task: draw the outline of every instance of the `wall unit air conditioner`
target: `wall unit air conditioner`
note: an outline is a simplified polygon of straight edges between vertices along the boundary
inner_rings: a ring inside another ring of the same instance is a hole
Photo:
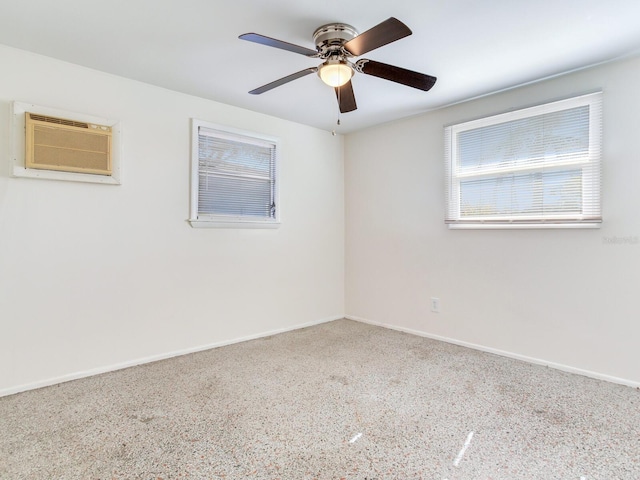
[[[110,176],[112,172],[112,130],[111,126],[93,124],[38,114],[25,111],[26,142],[25,147],[25,167],[36,169]]]

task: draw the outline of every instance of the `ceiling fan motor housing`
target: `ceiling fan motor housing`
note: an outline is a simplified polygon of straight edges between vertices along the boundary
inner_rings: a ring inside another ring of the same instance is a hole
[[[344,44],[356,37],[359,33],[353,26],[342,23],[331,23],[320,27],[313,33],[313,40],[316,45],[317,49],[320,53],[321,58],[326,58],[335,55],[344,55],[345,53],[342,48]]]

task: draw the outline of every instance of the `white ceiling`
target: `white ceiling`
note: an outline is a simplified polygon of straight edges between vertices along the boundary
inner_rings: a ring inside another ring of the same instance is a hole
[[[349,23],[362,32],[394,15],[413,30],[413,35],[368,53],[364,57],[439,77],[432,91],[424,92],[360,73],[352,80],[359,110],[341,115],[340,133],[346,133],[562,73],[628,55],[640,53],[640,0],[404,0],[395,2],[376,0],[113,0],[106,2],[82,0],[0,0],[0,43],[129,78],[333,131],[339,114],[334,92],[312,74],[258,96],[247,94],[249,90],[320,63],[315,59],[237,39],[241,33],[254,32],[313,49],[312,32],[321,25],[333,22]]]

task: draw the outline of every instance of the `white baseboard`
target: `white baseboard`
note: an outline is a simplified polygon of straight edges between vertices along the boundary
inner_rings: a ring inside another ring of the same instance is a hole
[[[330,317],[289,327],[272,330],[234,339],[168,352],[150,356],[88,370],[76,372],[60,376],[7,388],[0,390],[0,397],[49,386],[74,380],[144,364],[179,356],[198,352],[242,342],[256,339],[309,327],[345,318],[344,315],[334,317]]]
[[[345,318],[355,321],[394,330],[461,346],[485,352],[494,354],[527,362],[533,364],[541,365],[566,372],[636,388],[640,388],[640,382],[608,375],[561,364],[519,354],[459,340],[453,338],[436,335],[421,331],[378,322],[355,316],[350,315],[346,315]]]

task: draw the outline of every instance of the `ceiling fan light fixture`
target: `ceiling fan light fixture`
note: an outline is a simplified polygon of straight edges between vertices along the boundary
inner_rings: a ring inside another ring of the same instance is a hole
[[[339,87],[345,85],[352,78],[354,71],[350,64],[344,60],[340,59],[328,59],[319,67],[318,74],[324,83],[332,87]]]

